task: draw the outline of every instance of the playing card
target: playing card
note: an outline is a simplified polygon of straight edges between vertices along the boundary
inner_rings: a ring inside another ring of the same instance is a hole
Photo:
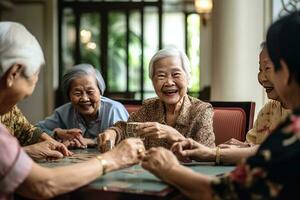
[[[128,122],[126,126],[126,133],[131,136],[136,137],[138,137],[137,133],[136,128],[139,124],[142,124],[139,122]]]
[[[107,140],[105,144],[105,150],[108,151],[112,149],[112,141],[111,140]]]

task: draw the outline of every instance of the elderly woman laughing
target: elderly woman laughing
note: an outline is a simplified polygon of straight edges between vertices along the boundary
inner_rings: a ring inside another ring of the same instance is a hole
[[[128,114],[123,105],[117,102],[100,95],[103,95],[105,88],[105,83],[99,71],[88,64],[80,64],[70,69],[64,76],[62,82],[63,91],[65,96],[70,102],[56,109],[52,115],[44,120],[39,122],[37,125],[44,131],[52,135],[57,139],[62,139],[67,146],[76,147],[83,147],[96,145],[93,138],[96,138],[98,134],[102,132],[107,128],[113,125],[116,121],[127,120]]]
[[[144,143],[147,148],[157,146],[163,146],[169,148],[171,144],[187,137],[192,138],[200,143],[213,148],[215,144],[215,139],[213,131],[212,122],[213,111],[212,106],[197,99],[187,95],[188,87],[191,77],[191,71],[188,58],[184,53],[176,49],[163,49],[157,52],[152,58],[149,65],[149,76],[151,79],[156,93],[158,97],[149,99],[145,101],[140,109],[135,113],[131,114],[127,123],[123,122],[119,122],[99,136],[99,144],[102,149],[108,139],[117,143],[124,138],[137,136],[145,139]],[[131,133],[125,130],[129,127],[130,122],[139,122]]]

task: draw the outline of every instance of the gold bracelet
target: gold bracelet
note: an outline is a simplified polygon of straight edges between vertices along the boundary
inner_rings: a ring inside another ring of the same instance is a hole
[[[215,162],[218,166],[220,163],[220,147],[217,147],[216,150],[216,158]]]
[[[107,160],[103,159],[103,157],[99,155],[97,156],[96,157],[96,158],[100,163],[102,167],[102,175],[105,175],[106,174],[107,166]]]

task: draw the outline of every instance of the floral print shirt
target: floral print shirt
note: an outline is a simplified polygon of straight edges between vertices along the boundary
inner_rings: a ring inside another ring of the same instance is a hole
[[[17,106],[14,106],[11,111],[5,114],[0,116],[0,123],[1,123],[6,126],[6,127],[9,131],[11,135],[15,136],[18,140],[21,146],[24,146],[33,144],[38,142],[43,131],[39,128],[33,126],[26,118]]]
[[[215,199],[255,199],[259,200],[266,199],[298,199],[300,186],[300,109],[293,112],[293,114],[288,117],[285,122],[279,125],[267,139],[263,142],[255,155],[249,158],[244,162],[236,167],[236,169],[228,175],[213,181],[212,185],[213,189],[213,194]]]
[[[248,143],[255,144],[261,144],[268,136],[277,126],[280,123],[285,120],[285,119],[291,112],[291,110],[285,109],[282,107],[280,101],[270,100],[264,106],[260,111],[254,124],[253,128],[248,132],[246,136],[246,140]]]
[[[212,122],[213,114],[213,109],[211,105],[190,96],[186,95],[184,98],[180,113],[176,120],[175,125],[172,127],[174,128],[185,137],[194,139],[200,143],[209,147],[215,147],[215,136],[213,132],[213,120]],[[166,113],[164,104],[158,97],[145,100],[141,108],[136,112],[131,113],[129,117],[128,122],[158,122],[166,125]],[[118,122],[112,127],[117,133],[117,141],[121,140],[128,137],[134,137],[131,135],[127,135],[126,130],[126,122]],[[149,139],[145,138],[144,142],[146,149],[153,147],[162,146],[168,148],[171,146],[165,139]]]

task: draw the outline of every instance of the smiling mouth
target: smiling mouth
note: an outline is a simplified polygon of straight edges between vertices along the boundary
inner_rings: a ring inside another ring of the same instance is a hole
[[[172,95],[177,93],[179,91],[177,89],[174,89],[170,90],[163,90],[162,92],[166,95]]]
[[[79,104],[80,107],[85,109],[91,107],[93,105],[89,103],[87,104],[88,103],[84,104]]]

